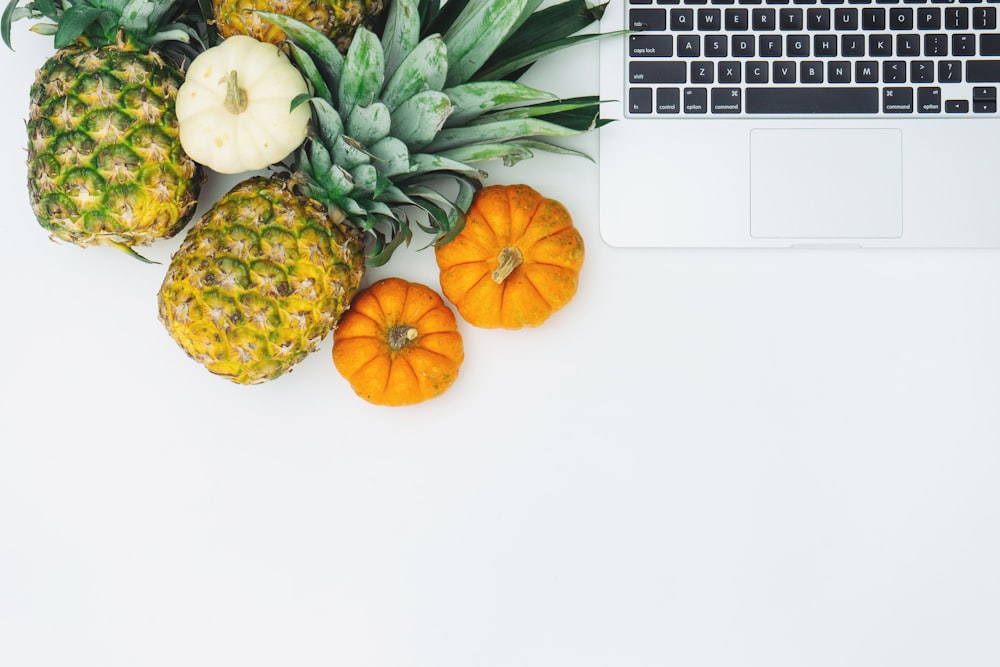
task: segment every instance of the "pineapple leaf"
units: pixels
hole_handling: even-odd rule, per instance
[[[444,39],[447,45],[449,66],[447,85],[452,86],[469,81],[516,28],[541,4],[541,0],[471,0],[445,34]]]
[[[570,136],[581,133],[581,131],[544,120],[533,118],[524,118],[498,121],[460,128],[449,128],[441,131],[434,140],[426,148],[427,152],[439,152],[467,145],[481,143],[493,143],[533,136]]]
[[[348,117],[356,105],[369,105],[376,99],[384,83],[384,55],[380,42],[372,32],[364,28],[359,28],[356,33],[348,49],[338,91],[340,112]]]
[[[431,172],[452,172],[473,179],[483,179],[488,175],[481,170],[465,163],[454,160],[439,154],[418,153],[411,156],[411,171],[407,178],[422,176]]]
[[[54,46],[58,49],[71,44],[84,34],[84,32],[99,20],[104,10],[84,5],[72,5],[62,14],[54,40]]]
[[[257,13],[278,27],[297,45],[311,55],[331,90],[337,90],[344,63],[344,57],[326,35],[305,23],[284,15],[271,12],[258,11]]]
[[[333,159],[336,164],[348,170],[352,170],[359,165],[371,163],[372,157],[370,153],[366,151],[364,147],[355,140],[343,134],[333,146]]]
[[[516,32],[500,46],[486,64],[485,68],[491,72],[505,70],[509,73],[517,70],[521,72],[542,56],[570,45],[563,42],[566,38],[579,32],[602,18],[608,2],[592,7],[587,0],[565,0],[565,1],[533,13]],[[476,78],[485,80],[503,78],[499,76],[488,76],[483,72],[478,72]],[[516,62],[521,63],[511,70],[511,64]]]
[[[385,55],[385,76],[390,79],[398,67],[412,51],[420,41],[420,23],[419,9],[416,0],[396,0],[390,4],[382,37],[382,44]]]
[[[514,82],[504,81],[491,81],[487,82],[472,82],[449,88],[444,91],[448,96],[455,110],[445,125],[464,125],[483,114],[507,106],[532,102],[550,101],[557,99],[555,95]]]
[[[421,92],[428,90],[440,91],[444,86],[448,69],[447,47],[440,36],[434,35],[421,41],[402,62],[385,85],[381,95],[381,100],[392,111],[406,100]]]
[[[389,136],[369,147],[371,153],[376,161],[376,166],[383,175],[390,178],[407,173],[410,169],[410,156],[409,149],[399,138]]]
[[[532,152],[527,146],[517,143],[507,142],[487,143],[463,146],[452,149],[440,151],[439,155],[463,163],[472,163],[498,159],[502,159],[506,165],[510,165],[522,160],[534,157]]]
[[[450,101],[443,92],[428,90],[415,95],[400,105],[392,114],[393,134],[401,140],[411,150],[422,148],[431,142],[442,128],[452,109]]]
[[[586,131],[592,127],[594,120],[599,112],[599,102],[596,97],[588,96],[587,97],[571,98],[545,103],[519,106],[494,112],[484,115],[473,123],[481,123],[492,122],[522,118],[542,118],[581,131]]]
[[[516,144],[525,148],[531,151],[545,151],[551,153],[563,155],[567,155],[584,158],[591,162],[594,162],[593,157],[584,152],[541,140],[535,139],[524,139],[516,141]]]
[[[309,101],[313,104],[314,117],[321,141],[324,145],[333,147],[344,131],[343,121],[335,108],[325,99],[317,97],[310,97]],[[302,96],[292,101],[293,109]]]
[[[542,57],[569,47],[607,37],[626,34],[627,30],[611,33],[600,33],[579,35],[575,36],[538,44],[508,59],[502,59],[489,63],[475,75],[474,80],[494,80],[507,78],[516,79],[531,65]]]
[[[289,40],[287,46],[294,61],[302,74],[311,85],[316,96],[326,99],[332,99],[332,94],[322,74],[308,52],[299,46],[294,41]]]
[[[424,28],[423,32],[424,36],[435,33],[444,33],[452,26],[459,15],[464,11],[470,0],[450,0],[442,7],[438,1],[422,2],[425,6],[421,14],[421,24]]]
[[[379,102],[366,106],[357,106],[347,119],[345,130],[346,134],[362,144],[367,145],[373,144],[389,135],[391,128],[391,117],[388,108]]]
[[[387,244],[384,235],[376,231],[373,232],[375,243],[373,251],[366,260],[366,266],[371,267],[376,267],[384,265],[391,257],[394,251],[405,242],[408,246],[413,234],[406,225],[397,230],[394,228],[392,237]]]

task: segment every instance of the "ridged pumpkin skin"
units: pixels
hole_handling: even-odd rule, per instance
[[[386,278],[357,294],[349,310],[340,320],[334,333],[333,360],[337,369],[349,382],[356,393],[371,403],[388,406],[410,405],[438,396],[450,387],[456,378],[464,358],[463,342],[452,310],[435,291],[424,285],[395,278]]]
[[[570,301],[577,291],[579,274],[584,258],[584,243],[567,210],[560,202],[543,196],[527,185],[492,185],[479,191],[471,204],[463,231],[450,242],[435,249],[442,290],[466,321],[477,327],[514,329],[538,326]]]

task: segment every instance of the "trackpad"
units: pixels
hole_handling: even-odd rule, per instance
[[[751,131],[751,236],[766,238],[894,238],[902,235],[901,171],[902,151],[900,129],[758,129]]]

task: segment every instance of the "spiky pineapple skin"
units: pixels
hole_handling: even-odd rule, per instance
[[[364,276],[364,251],[357,236],[343,228],[323,206],[295,191],[294,185],[285,178],[254,176],[235,186],[193,225],[173,257],[158,295],[159,317],[172,337],[188,354],[212,372],[240,384],[256,384],[271,380],[290,370],[318,346],[350,304]]]
[[[203,180],[202,169],[182,150],[174,107],[177,90],[184,77],[181,71],[156,54],[113,45],[94,49],[76,45],[60,49],[40,67],[31,89],[28,123],[28,188],[32,208],[41,226],[54,238],[84,247],[108,243],[142,246],[177,234],[193,216]]]
[[[289,16],[305,23],[329,36],[340,51],[345,53],[357,28],[361,25],[371,29],[377,21],[384,7],[384,0],[212,0],[212,7],[217,29],[222,36],[227,37],[237,34],[243,34],[279,45],[284,38],[284,33],[278,28],[262,19],[253,10],[269,11]]]

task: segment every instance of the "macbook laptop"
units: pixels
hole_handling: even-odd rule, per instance
[[[615,121],[600,130],[600,221],[602,237],[611,245],[625,247],[782,247],[807,246],[914,247],[1000,247],[1000,116],[997,102],[1000,83],[1000,3],[976,1],[898,0],[611,0],[602,22],[601,31],[630,30],[629,34],[600,41],[602,115]]]

